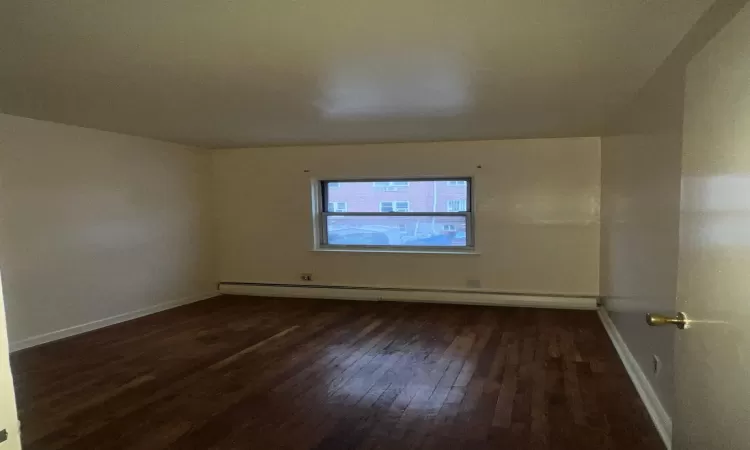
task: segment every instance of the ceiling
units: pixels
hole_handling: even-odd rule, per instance
[[[92,0],[58,1],[1,0],[0,5],[0,112],[211,148],[291,144],[424,141],[598,135],[605,121],[639,89],[713,0],[174,0]]]

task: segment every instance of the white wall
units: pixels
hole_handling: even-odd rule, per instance
[[[479,279],[484,289],[519,292],[591,295],[598,295],[600,158],[598,138],[553,139],[407,144],[355,145],[217,150],[212,152],[218,234],[219,276],[220,281],[286,283],[300,283],[300,273],[313,273],[315,284],[466,289],[468,279]],[[471,176],[475,177],[476,237],[479,255],[376,254],[312,252],[311,179],[362,177],[407,177],[411,176]]]
[[[210,186],[209,156],[203,151],[151,140],[4,115],[0,115],[0,264],[2,268],[10,341],[17,342],[121,314],[205,295],[215,289],[210,246],[210,213],[207,209]]]
[[[622,133],[602,137],[602,187],[601,292],[611,318],[639,365],[650,381],[666,410],[672,411],[672,399],[674,331],[671,327],[655,328],[646,326],[645,313],[673,314],[675,305],[678,247],[680,187],[682,96],[682,81],[680,76],[660,77],[634,104],[631,114],[621,120]],[[653,354],[662,361],[661,373],[656,377],[652,369]]]

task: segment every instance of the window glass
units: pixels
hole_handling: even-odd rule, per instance
[[[350,247],[426,247],[469,247],[473,246],[471,200],[471,181],[466,179],[437,179],[432,180],[322,181],[321,189],[322,220],[318,229],[318,242],[327,247],[345,246]]]

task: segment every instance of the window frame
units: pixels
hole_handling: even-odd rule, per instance
[[[427,252],[444,253],[474,253],[476,248],[474,194],[474,178],[465,176],[455,177],[404,178],[356,179],[321,179],[313,180],[315,215],[314,237],[315,249],[321,250],[362,251],[385,251],[401,253]],[[376,183],[392,182],[392,181],[408,183],[398,187],[406,187],[412,182],[431,182],[464,181],[466,190],[466,211],[450,212],[446,211],[426,212],[329,212],[327,208],[329,202],[328,197],[327,183],[345,183],[350,182],[371,183],[374,188]],[[452,217],[464,217],[465,222],[466,246],[417,246],[395,245],[352,245],[328,244],[328,216],[368,216],[435,217],[439,218]],[[378,210],[382,202],[389,202],[378,200]],[[410,210],[412,205],[409,203]]]

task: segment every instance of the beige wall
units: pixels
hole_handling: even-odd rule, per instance
[[[610,132],[602,138],[602,192],[601,289],[609,315],[670,415],[673,411],[673,362],[675,331],[671,328],[652,328],[647,326],[644,319],[646,312],[674,314],[675,308],[679,229],[683,110],[686,65],[693,57],[745,2],[719,0],[699,21],[622,114],[612,124]],[[657,355],[662,361],[662,372],[656,378],[652,369],[652,355]]]
[[[483,289],[535,293],[598,294],[599,220],[599,138],[594,138],[556,139],[305,147],[217,150],[212,152],[218,222],[220,281],[299,283],[301,273],[312,273],[316,284],[400,287],[466,288],[468,279],[479,279]],[[376,254],[313,252],[313,229],[311,213],[311,179],[362,177],[406,177],[410,176],[473,176],[475,180],[476,236],[479,255]]]
[[[0,266],[2,270],[10,340],[15,342],[164,303],[186,299],[215,290],[215,278],[211,272],[207,200],[210,187],[208,155],[195,149],[139,138],[4,115],[0,115]]]
[[[607,136],[602,139],[602,182],[601,291],[612,320],[643,370],[650,379],[665,408],[671,412],[672,393],[674,329],[670,328],[649,328],[643,319],[647,312],[673,313],[675,299],[679,221],[682,97],[682,79],[678,75],[657,79],[633,106],[630,114],[623,122],[623,134]],[[657,379],[652,371],[652,355],[658,355],[663,365]]]

